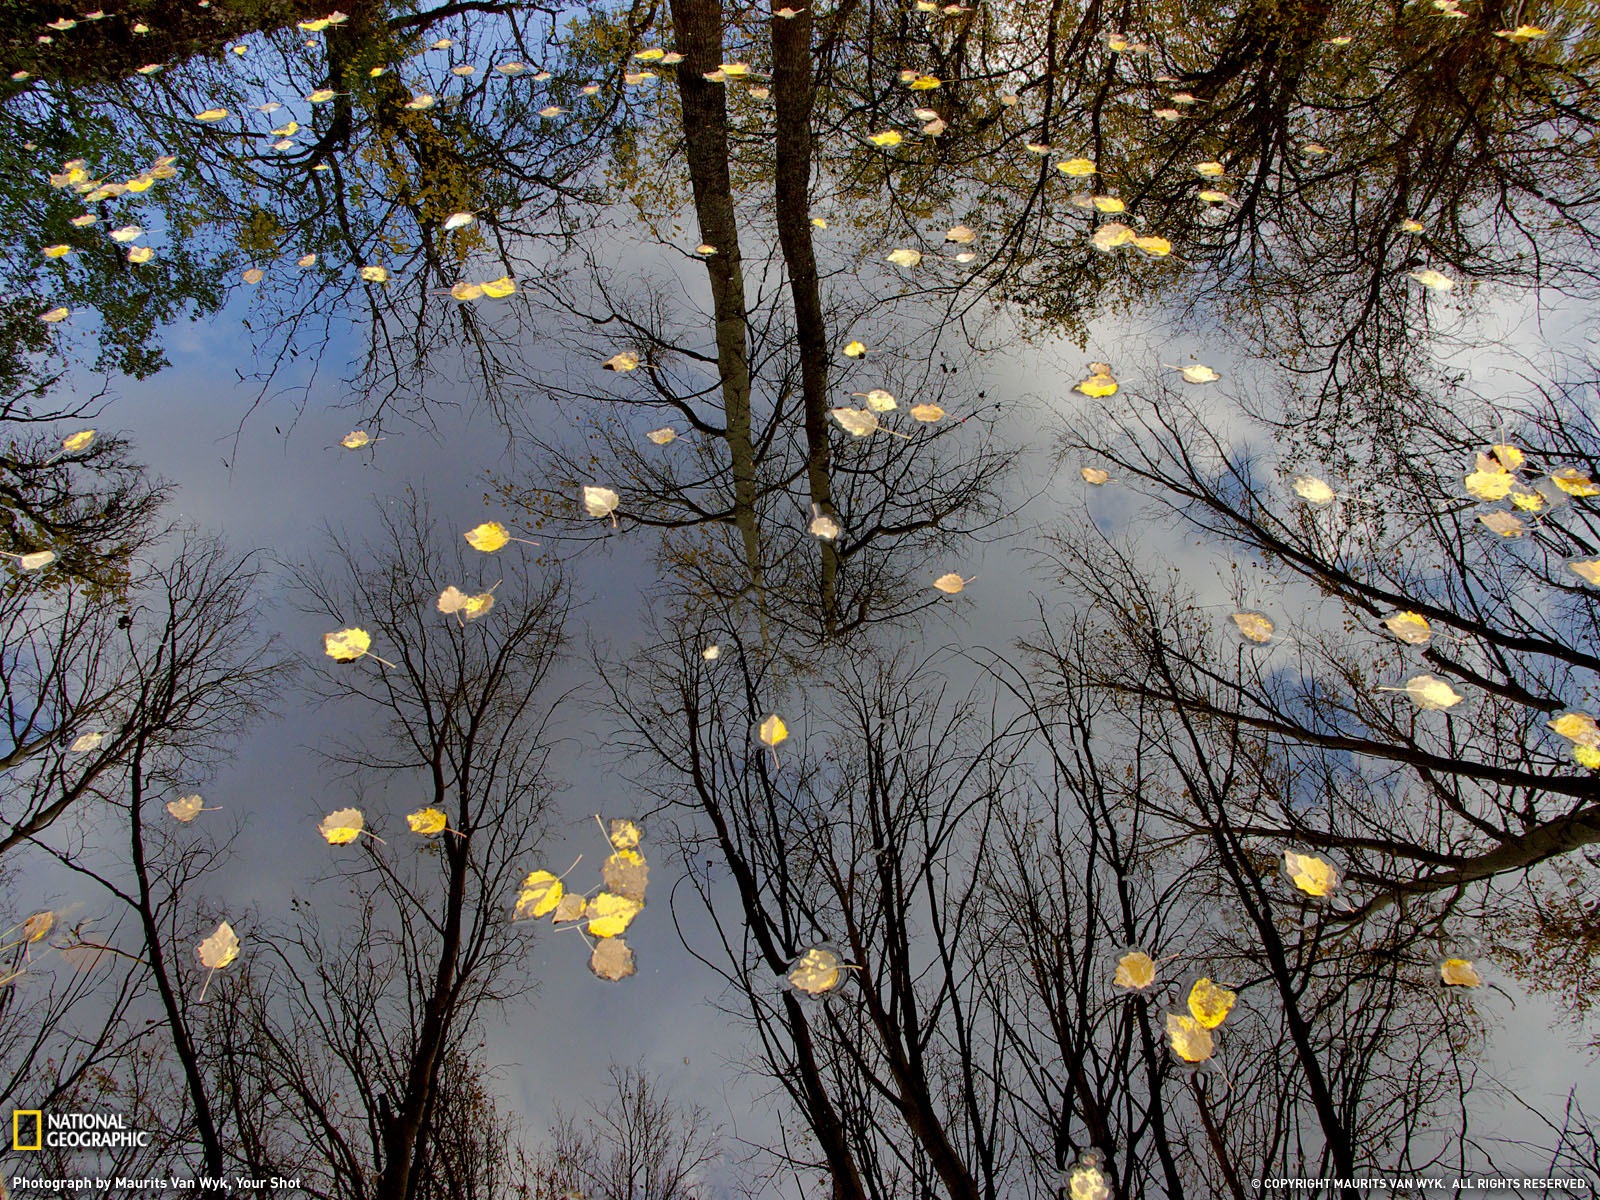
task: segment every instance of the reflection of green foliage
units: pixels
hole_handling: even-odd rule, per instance
[[[9,440],[0,451],[0,549],[11,555],[51,550],[59,559],[40,573],[26,575],[27,586],[51,586],[70,579],[88,584],[92,594],[121,595],[127,585],[129,560],[148,540],[166,489],[150,480],[144,467],[130,458],[126,441],[115,437],[101,438],[86,452],[61,459],[58,442],[46,437],[31,435]]]
[[[238,231],[238,243],[248,257],[265,261],[278,255],[279,243],[285,233],[284,227],[273,213],[258,207],[251,211],[241,224]]]

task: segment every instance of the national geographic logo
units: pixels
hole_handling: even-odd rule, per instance
[[[151,1143],[151,1133],[131,1128],[125,1117],[115,1114],[73,1112],[44,1114],[41,1110],[12,1110],[12,1151],[38,1151],[47,1147],[65,1149],[116,1149],[132,1147],[148,1147]]]
[[[36,1151],[42,1149],[43,1145],[44,1122],[41,1110],[13,1110],[12,1123],[12,1151]],[[24,1133],[24,1129],[32,1132]]]

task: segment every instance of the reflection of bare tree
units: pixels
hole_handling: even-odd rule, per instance
[[[54,935],[29,953],[57,952],[43,1012],[62,997],[62,1007],[34,1030],[33,1049],[14,1065],[13,1087],[57,1094],[94,1085],[94,1073],[139,1059],[166,1041],[175,1061],[174,1107],[153,1124],[167,1134],[161,1151],[178,1153],[195,1144],[210,1171],[220,1173],[224,1161],[217,1117],[202,1080],[189,967],[194,925],[191,905],[204,878],[218,870],[222,857],[210,847],[166,833],[149,809],[214,766],[271,701],[284,670],[270,646],[251,632],[260,580],[253,558],[232,556],[217,540],[189,535],[164,562],[138,570],[129,586],[127,615],[85,600],[75,586],[49,596],[48,617],[33,596],[10,628],[31,639],[14,647],[19,664],[31,653],[30,669],[8,672],[6,682],[13,722],[8,827],[0,848],[12,855],[29,848],[50,854],[123,911],[107,925],[92,914],[61,914]],[[84,987],[62,979],[59,963],[79,965],[107,985],[106,1026],[80,1041],[64,1018]],[[126,814],[126,824],[75,825],[64,819],[89,801]],[[136,1004],[150,1004],[165,1018],[154,1030],[134,1030],[123,1024]],[[25,977],[3,1002],[30,994],[33,981]]]
[[[1461,1083],[1449,1060],[1451,1037],[1469,1026],[1427,982],[1413,952],[1418,922],[1396,910],[1351,940],[1274,884],[1254,838],[1195,835],[1178,796],[1206,776],[1179,774],[1155,705],[1123,724],[1088,669],[1110,652],[1086,626],[1041,647],[1035,675],[993,665],[1016,709],[1007,717],[991,695],[953,693],[935,665],[858,646],[815,663],[815,685],[781,677],[733,644],[708,666],[692,626],[672,631],[655,654],[608,670],[642,765],[639,781],[676,813],[690,877],[719,935],[698,953],[721,972],[755,1034],[759,1061],[805,1118],[813,1148],[786,1144],[781,1153],[796,1169],[825,1163],[835,1195],[1051,1195],[1064,1170],[1095,1148],[1121,1194],[1241,1193],[1252,1176],[1431,1162],[1439,1146],[1412,1133]],[[1202,972],[1231,983],[1247,1005],[1225,1030],[1215,1074],[1193,1076],[1165,1047],[1165,1008],[1185,1009],[1180,978]],[[834,944],[851,967],[822,1003],[773,988],[796,954],[822,942]],[[1119,953],[1140,946],[1167,964],[1147,993],[1127,994],[1110,983]],[[792,729],[775,758],[756,742],[753,729],[774,710]],[[1244,763],[1214,758],[1201,766],[1236,774]],[[1405,972],[1379,964],[1396,953],[1413,961]],[[1239,920],[1207,920],[1220,906]]]
[[[592,1102],[585,1117],[563,1112],[555,1123],[550,1144],[542,1153],[536,1166],[538,1181],[533,1190],[534,1200],[554,1200],[576,1194],[599,1200],[694,1200],[706,1170],[721,1161],[718,1132],[702,1108],[678,1104],[667,1089],[640,1066],[611,1066],[611,1088],[603,1103]]]
[[[546,774],[548,705],[540,687],[559,648],[567,590],[558,575],[539,582],[503,581],[491,612],[467,624],[438,612],[434,601],[446,584],[488,588],[457,538],[444,545],[420,500],[385,512],[380,540],[372,546],[335,543],[339,563],[308,568],[301,576],[305,607],[335,625],[358,624],[372,633],[375,651],[394,664],[319,665],[316,691],[326,699],[371,708],[385,723],[387,737],[334,746],[327,753],[360,793],[391,782],[448,818],[448,828],[425,841],[385,821],[388,845],[361,846],[335,873],[358,897],[339,910],[349,924],[325,925],[317,899],[301,902],[297,927],[263,943],[260,961],[230,1002],[247,1006],[248,1018],[235,1025],[219,1017],[228,1068],[217,1084],[246,1144],[271,1148],[284,1162],[318,1162],[328,1194],[401,1199],[419,1195],[464,1165],[465,1146],[442,1150],[450,1064],[467,1062],[478,1020],[530,987],[520,965],[525,942],[507,922],[504,909],[538,839],[550,791]]]
[[[1263,790],[1260,801],[1231,815],[1243,835],[1306,840],[1350,855],[1350,876],[1372,891],[1361,914],[1407,896],[1454,892],[1498,874],[1521,871],[1600,838],[1600,813],[1590,772],[1562,764],[1571,748],[1543,728],[1550,716],[1578,702],[1578,688],[1595,668],[1593,604],[1565,558],[1598,545],[1588,501],[1533,493],[1538,477],[1568,461],[1593,462],[1586,421],[1562,422],[1551,412],[1527,446],[1526,490],[1546,513],[1514,544],[1478,524],[1483,507],[1458,489],[1478,454],[1462,433],[1442,446],[1421,431],[1412,445],[1389,447],[1406,465],[1392,477],[1364,479],[1348,498],[1321,512],[1292,494],[1271,466],[1231,449],[1168,396],[1092,438],[1068,438],[1063,453],[1095,455],[1125,479],[1151,487],[1155,503],[1192,528],[1304,580],[1331,602],[1328,613],[1284,590],[1282,602],[1305,611],[1263,645],[1219,654],[1209,623],[1181,590],[1148,577],[1122,552],[1090,533],[1061,538],[1063,573],[1099,603],[1108,637],[1125,651],[1102,676],[1118,692],[1176,705],[1205,737],[1250,738],[1297,786]],[[1456,711],[1428,712],[1402,694],[1377,690],[1423,676],[1451,680],[1453,695],[1475,697]],[[1384,622],[1399,612],[1424,620],[1409,646]],[[1355,802],[1307,810],[1301,790]],[[1240,607],[1270,606],[1267,591],[1247,584]]]

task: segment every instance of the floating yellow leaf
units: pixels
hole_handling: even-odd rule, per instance
[[[1094,208],[1100,212],[1110,214],[1118,214],[1126,211],[1126,205],[1121,199],[1108,196],[1092,196],[1091,201]]]
[[[562,881],[550,871],[536,870],[529,874],[522,882],[513,914],[514,919],[538,918],[554,911],[561,901],[565,890]]]
[[[623,938],[617,937],[604,937],[597,942],[591,954],[590,969],[598,978],[608,981],[619,981],[633,975],[636,969],[634,954]]]
[[[712,644],[705,647],[702,651],[702,658],[706,661],[716,661],[720,656],[720,646],[716,644]]]
[[[1119,385],[1115,378],[1111,375],[1109,365],[1102,363],[1090,364],[1091,374],[1086,378],[1075,385],[1074,389],[1089,397],[1098,398],[1107,397],[1116,393]]]
[[[483,285],[466,281],[461,281],[451,286],[449,294],[456,300],[466,302],[481,298],[484,294]]]
[[[324,646],[326,655],[338,662],[354,662],[369,653],[371,642],[370,634],[358,627],[351,627],[324,635]]]
[[[1218,985],[1206,977],[1201,977],[1191,986],[1187,1000],[1187,1006],[1195,1021],[1207,1030],[1217,1028],[1229,1014],[1237,999],[1236,993]]]
[[[60,258],[72,252],[73,247],[66,244],[55,244],[44,248],[42,252],[45,258]]]
[[[259,282],[264,276],[264,271],[259,268],[248,268],[242,272],[241,277],[244,282],[248,284],[254,284]]]
[[[390,278],[390,273],[386,267],[375,265],[370,265],[359,268],[359,276],[364,281],[374,283],[386,283]]]
[[[318,830],[330,845],[342,845],[355,841],[364,830],[364,817],[360,810],[352,807],[333,811],[319,823]]]
[[[1551,472],[1549,477],[1552,483],[1563,492],[1571,496],[1582,498],[1600,495],[1600,485],[1596,484],[1588,474],[1576,468],[1569,467]]]
[[[1488,529],[1501,537],[1510,538],[1518,537],[1527,531],[1523,521],[1512,513],[1497,511],[1492,511],[1480,515],[1478,519]]]
[[[1292,480],[1292,487],[1295,493],[1312,505],[1321,506],[1329,504],[1335,499],[1335,492],[1324,480],[1313,476],[1298,476]]]
[[[610,821],[607,833],[608,840],[614,849],[618,851],[637,849],[641,842],[642,832],[634,821],[623,818],[615,818]]]
[[[899,145],[903,140],[903,135],[896,130],[885,130],[870,136],[868,140],[880,147],[893,147]]]
[[[229,115],[228,110],[221,108],[211,108],[196,114],[195,120],[206,123],[214,123],[226,119]]]
[[[1143,990],[1148,988],[1154,983],[1156,974],[1156,964],[1150,955],[1141,950],[1130,950],[1118,959],[1113,981],[1115,986],[1130,990]]]
[[[1232,613],[1231,618],[1242,637],[1256,644],[1264,644],[1270,640],[1276,627],[1270,618],[1260,612],[1246,611]]]
[[[595,937],[611,938],[622,934],[642,909],[642,903],[626,897],[606,892],[600,892],[589,901],[587,908],[588,932]]]
[[[422,111],[432,108],[436,102],[435,98],[432,94],[422,93],[415,96],[404,104],[405,109],[416,111]]]
[[[805,950],[794,959],[786,970],[785,979],[796,990],[811,996],[823,995],[835,989],[844,978],[844,964],[836,951],[826,946],[815,946]]]
[[[1468,493],[1479,500],[1494,501],[1503,499],[1508,495],[1516,481],[1514,476],[1502,469],[1495,472],[1475,471],[1464,477],[1464,484]]]
[[[1339,870],[1319,856],[1286,850],[1284,854],[1284,874],[1294,887],[1307,895],[1318,898],[1326,898],[1338,887],[1341,880]]]
[[[1378,688],[1379,691],[1403,691],[1422,710],[1444,710],[1461,703],[1465,698],[1446,681],[1430,674],[1423,673],[1408,679],[1402,688]]]
[[[582,494],[583,504],[589,515],[598,518],[611,517],[620,502],[620,495],[611,488],[595,486],[584,486]]]
[[[1116,222],[1108,222],[1095,229],[1089,240],[1095,249],[1108,253],[1124,245],[1132,244],[1135,240],[1136,236],[1133,230],[1127,226]]]
[[[1096,173],[1096,163],[1086,158],[1078,157],[1056,162],[1056,168],[1062,174],[1069,177],[1086,177]]]
[[[45,323],[58,323],[66,319],[70,314],[70,309],[65,306],[57,306],[47,310],[39,315],[39,320]]]
[[[1421,232],[1426,228],[1422,222],[1413,218],[1406,218],[1401,221],[1400,226],[1401,232],[1409,234]]]
[[[896,265],[907,267],[914,267],[920,264],[923,256],[921,252],[915,249],[905,248],[899,248],[889,252],[886,257],[887,261]]]
[[[865,393],[854,393],[853,395],[865,400],[867,408],[872,412],[880,414],[886,412],[895,410],[897,406],[894,396],[885,389],[879,388],[874,388]]]
[[[1568,569],[1592,586],[1600,587],[1600,559],[1581,560],[1575,559],[1567,563]]]
[[[1600,726],[1594,717],[1582,712],[1572,711],[1563,714],[1547,722],[1549,728],[1562,737],[1577,744],[1600,749]]]
[[[1156,235],[1136,236],[1132,239],[1132,244],[1135,248],[1149,257],[1156,258],[1167,257],[1170,253],[1172,248],[1169,239]]]
[[[604,887],[610,892],[640,903],[644,902],[648,881],[648,865],[642,855],[635,849],[620,849],[607,858],[602,867],[602,879]]]
[[[969,227],[963,224],[959,224],[950,228],[945,235],[945,241],[963,245],[971,244],[975,241],[976,233]]]
[[[1110,477],[1108,472],[1100,468],[1088,467],[1081,467],[1080,474],[1085,483],[1095,486],[1101,486],[1108,482]]]
[[[1482,986],[1483,980],[1471,962],[1462,958],[1447,958],[1440,963],[1439,969],[1442,982],[1448,986],[1474,988]]]
[[[620,373],[631,371],[637,368],[639,364],[638,356],[634,353],[629,351],[622,351],[601,363],[604,369]]]
[[[934,581],[932,586],[943,593],[952,595],[960,593],[971,580],[965,579],[957,573],[947,573]]]
[[[775,714],[771,714],[759,725],[758,736],[762,743],[774,748],[787,739],[788,735],[787,727],[783,720]]]
[[[1509,497],[1513,506],[1518,510],[1530,512],[1539,512],[1546,506],[1546,498],[1540,492],[1519,488],[1511,490]]]
[[[23,554],[18,557],[19,566],[24,570],[38,570],[56,561],[57,556],[55,552],[46,550]]]
[[[853,358],[863,357],[867,351],[866,346],[858,340],[853,340],[844,347],[843,352],[845,356]]]
[[[1217,381],[1220,377],[1219,373],[1208,366],[1201,364],[1190,364],[1177,367],[1186,382],[1194,384],[1201,384]]]
[[[127,243],[139,237],[144,231],[139,225],[127,225],[111,232],[109,236],[118,243]]]
[[[21,930],[24,941],[30,944],[34,944],[44,939],[49,933],[55,922],[55,913],[50,910],[41,910],[30,915],[22,924]]]
[[[1215,1050],[1215,1042],[1210,1030],[1189,1016],[1169,1011],[1167,1015],[1167,1034],[1170,1047],[1175,1055],[1185,1062],[1194,1063],[1204,1062],[1212,1056]]]
[[[1384,619],[1383,624],[1397,639],[1406,644],[1418,646],[1427,644],[1431,637],[1431,627],[1426,618],[1416,612],[1400,611]]]
[[[926,91],[938,89],[942,86],[942,81],[934,76],[925,74],[916,76],[907,85],[912,91]]]
[[[869,436],[879,428],[879,423],[875,414],[870,412],[851,408],[836,408],[831,410],[831,414],[842,428],[854,436],[860,437]]]
[[[471,212],[455,212],[448,216],[442,224],[442,228],[446,231],[452,231],[473,224],[476,220],[475,214]]]
[[[1223,164],[1216,161],[1206,161],[1194,165],[1195,172],[1205,178],[1220,178],[1225,176],[1226,172]]]
[[[659,446],[667,445],[674,441],[678,436],[675,430],[670,427],[665,427],[650,431],[646,435],[647,439]]]
[[[413,832],[423,836],[431,836],[439,833],[447,828],[447,818],[445,813],[433,807],[425,807],[409,814],[406,819],[410,828]]]
[[[1430,290],[1443,291],[1453,290],[1456,282],[1433,268],[1421,268],[1409,272],[1409,276]]]
[[[85,753],[96,749],[100,746],[106,735],[104,732],[90,732],[79,735],[71,744],[69,748],[72,753]]]
[[[197,955],[201,965],[211,970],[223,969],[237,959],[240,948],[240,941],[228,923],[223,920],[211,935],[201,941],[197,947]]]
[[[128,252],[127,259],[130,263],[141,264],[151,261],[153,254],[153,249],[149,247],[133,247]]]
[[[552,924],[569,923],[583,919],[587,910],[587,899],[579,893],[565,892],[552,913]]]
[[[1573,758],[1581,765],[1589,769],[1600,769],[1600,749],[1583,745],[1573,745],[1572,750]]]
[[[315,104],[325,103],[333,98],[337,94],[333,89],[325,88],[315,90],[305,97],[309,102]]]
[[[204,809],[201,796],[195,795],[183,796],[168,802],[165,806],[167,812],[175,819],[181,823],[188,823],[194,820]]]
[[[1511,30],[1504,29],[1496,31],[1495,36],[1508,40],[1514,43],[1521,44],[1547,36],[1548,31],[1535,25],[1524,23]]]
[[[919,404],[911,407],[908,412],[911,417],[919,422],[928,423],[936,422],[943,418],[946,414],[943,408],[935,404]]]
[[[492,553],[502,548],[511,540],[508,531],[499,522],[485,522],[467,531],[464,535],[470,546],[482,552]]]
[[[440,612],[469,620],[482,616],[494,606],[494,598],[491,591],[476,595],[466,594],[452,585],[446,588],[438,597],[436,605]]]
[[[61,444],[64,452],[71,453],[79,453],[89,448],[96,438],[96,431],[92,429],[86,429],[70,435],[63,439]]]
[[[94,214],[82,214],[82,215],[72,218],[70,223],[76,227],[86,227],[97,222],[99,218]]]
[[[340,445],[351,450],[363,448],[371,443],[370,435],[365,430],[353,430],[340,440]]]

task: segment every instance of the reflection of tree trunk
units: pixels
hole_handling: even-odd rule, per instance
[[[728,123],[723,85],[709,82],[703,76],[718,69],[722,56],[722,13],[720,0],[671,0],[671,10],[679,50],[685,57],[677,72],[687,159],[701,239],[716,250],[705,259],[711,286],[718,363],[724,410],[725,437],[732,461],[736,523],[742,538],[746,563],[759,599],[761,587],[760,543],[756,515],[756,460],[751,431],[751,386],[747,347],[746,309],[737,226],[729,168]]]
[[[770,23],[773,61],[773,87],[776,110],[776,223],[794,305],[807,445],[807,477],[811,500],[824,513],[832,509],[827,412],[828,349],[809,214],[809,178],[811,166],[810,124],[815,94],[811,60],[812,8],[808,4],[792,19],[776,17]],[[837,626],[835,583],[839,559],[831,541],[822,540],[821,604],[824,629],[832,636]]]
[[[821,1146],[829,1168],[833,1200],[866,1200],[866,1193],[849,1142],[848,1133],[826,1086],[806,1015],[794,995],[784,995],[784,1021],[793,1044],[798,1085],[808,1124]],[[755,875],[731,829],[700,757],[700,724],[692,697],[685,694],[685,713],[689,720],[690,769],[701,808],[711,823],[724,859],[736,883],[747,924],[768,966],[780,974],[786,968],[786,957],[764,907]],[[793,1079],[784,1082],[793,1095],[797,1084]]]
[[[223,1158],[220,1141],[190,1027],[180,1006],[170,967],[166,960],[150,887],[150,874],[146,860],[142,816],[144,796],[144,739],[140,737],[130,761],[131,858],[138,888],[136,909],[144,936],[146,953],[195,1113],[195,1119],[207,1173],[215,1178],[223,1173]]]
[[[441,847],[448,864],[448,887],[439,961],[434,974],[432,990],[426,1002],[398,1111],[382,1130],[385,1161],[375,1200],[409,1200],[420,1172],[425,1130],[431,1115],[451,1020],[458,1001],[456,967],[460,952],[466,899],[467,851],[465,844]]]

